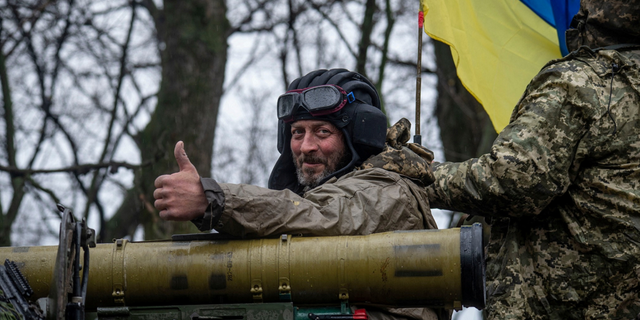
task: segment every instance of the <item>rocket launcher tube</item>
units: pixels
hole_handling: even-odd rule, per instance
[[[268,239],[213,241],[156,241],[134,242],[120,239],[111,244],[100,244],[91,249],[89,278],[86,306],[88,310],[112,306],[156,306],[160,305],[270,302],[292,301],[295,305],[333,305],[347,299],[351,304],[399,307],[442,307],[459,309],[463,306],[485,307],[485,280],[481,225],[453,229],[433,230],[397,231],[360,236],[314,237],[293,237],[284,235],[278,239]],[[35,299],[47,296],[54,268],[57,246],[0,248],[0,258],[13,260],[32,286]]]

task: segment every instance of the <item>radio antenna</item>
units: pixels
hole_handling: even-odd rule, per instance
[[[424,19],[424,15],[423,11],[419,11],[419,21],[418,46],[417,65],[416,88],[416,101],[415,120],[416,124],[415,128],[414,143],[421,145],[421,139],[420,128],[421,120],[420,116],[421,104],[421,72],[422,42],[423,27]]]

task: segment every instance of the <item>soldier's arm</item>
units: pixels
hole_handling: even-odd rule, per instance
[[[488,154],[460,163],[442,163],[435,166],[435,183],[427,188],[432,207],[485,215],[536,215],[556,198],[566,192],[572,179],[573,162],[578,145],[588,129],[595,108],[599,101],[597,91],[583,65],[575,62],[564,62],[549,66],[533,79],[526,92],[512,116],[511,122],[499,135]]]

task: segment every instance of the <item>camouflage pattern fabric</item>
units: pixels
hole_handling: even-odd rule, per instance
[[[22,319],[22,316],[17,312],[13,306],[8,300],[4,294],[4,293],[1,289],[0,292],[0,320],[18,320]]]
[[[385,148],[382,152],[365,160],[358,170],[373,168],[382,168],[386,170],[398,173],[402,175],[416,179],[426,186],[430,185],[435,180],[431,166],[434,157],[433,152],[416,143],[407,143],[410,137],[410,132],[411,124],[408,119],[403,118],[394,125],[388,129]]]
[[[513,112],[510,123],[500,134],[494,143],[490,153],[464,162],[435,164],[435,182],[427,190],[432,207],[455,210],[491,217],[492,227],[487,259],[487,319],[637,319],[640,309],[640,47],[628,50],[593,50],[583,47],[564,58],[551,62],[533,79]],[[640,27],[637,13],[633,30],[619,30],[620,34],[636,32]],[[598,46],[607,42],[592,37],[589,44]],[[586,3],[596,7],[596,2],[582,1],[583,11]],[[633,1],[638,9],[640,1]],[[605,1],[614,4],[621,1]]]
[[[636,0],[609,0],[605,1],[599,0],[583,0],[579,11],[574,18],[572,25],[573,29],[568,29],[566,33],[567,42],[567,46],[572,52],[582,46],[587,46],[592,48],[596,48],[619,44],[630,43],[640,44],[640,29],[637,24],[640,24],[640,2]]]

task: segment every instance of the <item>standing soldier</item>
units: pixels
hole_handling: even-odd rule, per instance
[[[486,312],[489,319],[637,319],[640,310],[640,0],[582,0],[580,10],[566,34],[567,44],[572,53],[545,66],[529,85],[513,113],[509,124],[499,135],[488,154],[460,163],[442,163],[434,166],[436,182],[427,188],[431,206],[484,216],[493,224],[487,263],[488,299]]]

